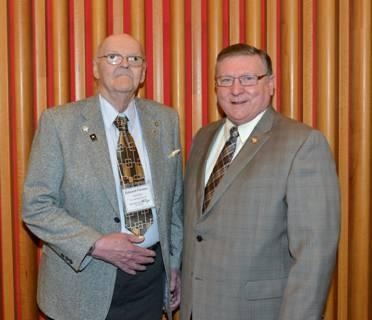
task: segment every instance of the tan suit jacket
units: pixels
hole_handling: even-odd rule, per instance
[[[339,190],[334,161],[327,143],[322,134],[300,123],[284,117],[269,107],[266,112],[225,174],[217,188],[206,212],[202,215],[201,209],[203,200],[206,162],[210,148],[224,120],[219,121],[201,129],[195,137],[185,173],[185,230],[182,285],[181,320],[189,320],[191,312],[194,320],[319,320],[323,310],[334,265],[338,243],[340,210],[339,203]]]

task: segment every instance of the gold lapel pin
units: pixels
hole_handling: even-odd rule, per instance
[[[251,139],[251,143],[254,144],[256,144],[258,142],[258,138],[256,137],[252,137]]]

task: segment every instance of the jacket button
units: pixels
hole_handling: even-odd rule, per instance
[[[118,223],[120,222],[120,218],[116,217],[115,216],[114,220],[117,224]]]
[[[199,243],[200,242],[203,240],[203,237],[200,235],[197,235],[196,239]]]

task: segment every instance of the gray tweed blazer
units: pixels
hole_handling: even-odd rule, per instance
[[[113,265],[91,258],[86,259],[86,254],[90,246],[104,234],[120,231],[120,224],[115,221],[119,214],[114,179],[110,162],[103,121],[99,106],[99,98],[95,96],[88,99],[49,109],[42,114],[34,140],[30,157],[28,172],[24,185],[23,218],[29,229],[44,242],[40,264],[37,300],[41,309],[51,317],[60,320],[103,320],[108,312],[113,292],[116,274],[116,269]],[[158,216],[160,239],[167,280],[169,279],[171,267],[179,267],[182,247],[183,199],[182,165],[181,152],[173,152],[181,149],[179,138],[179,123],[177,113],[172,109],[155,102],[136,98],[136,104],[150,161],[156,207]],[[91,134],[95,135],[96,139],[92,138]]]

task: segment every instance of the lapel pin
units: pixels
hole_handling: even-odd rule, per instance
[[[251,143],[254,144],[256,144],[258,142],[258,138],[256,137],[252,137],[251,139]]]
[[[85,125],[83,126],[82,127],[82,131],[86,133],[89,131],[89,127]]]
[[[96,134],[92,133],[94,134],[90,134],[90,138],[92,141],[96,141],[97,139],[97,138]]]

